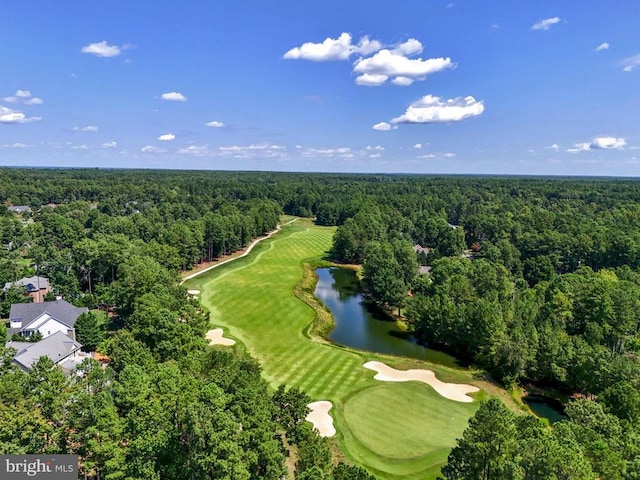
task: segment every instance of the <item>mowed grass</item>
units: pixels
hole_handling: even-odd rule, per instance
[[[264,377],[274,389],[281,384],[302,389],[315,400],[331,400],[335,406],[332,412],[338,432],[336,440],[348,458],[367,467],[381,479],[424,479],[435,478],[449,451],[466,426],[478,405],[453,402],[440,396],[429,386],[418,383],[385,383],[374,380],[375,372],[362,367],[367,360],[378,360],[401,366],[405,360],[342,348],[308,336],[307,331],[314,319],[314,310],[296,297],[292,292],[303,276],[302,262],[307,259],[323,257],[331,245],[334,228],[316,226],[303,219],[282,227],[282,231],[258,244],[250,254],[185,282],[186,288],[201,290],[201,302],[211,311],[211,326],[223,326],[227,334],[240,341],[252,356],[260,362]],[[470,381],[470,374],[424,363],[417,368],[431,368],[439,375]]]

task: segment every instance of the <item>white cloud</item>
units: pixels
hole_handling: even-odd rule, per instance
[[[169,134],[164,134],[159,136],[157,139],[161,141],[171,141],[175,139],[175,135],[171,133],[167,133]]]
[[[382,131],[388,131],[392,128],[390,124],[386,122],[381,122],[376,124],[371,127],[375,130]]]
[[[546,148],[553,150],[553,151],[557,151],[559,150],[559,146],[557,144],[553,144]]]
[[[23,124],[36,122],[41,120],[41,117],[27,117],[24,113],[10,109],[4,106],[0,106],[0,124]]]
[[[96,132],[99,130],[97,126],[90,126],[80,127],[76,126],[72,128],[72,131],[92,132]]]
[[[21,142],[16,142],[12,144],[3,144],[2,147],[5,148],[27,148],[32,146]]]
[[[39,105],[44,103],[42,99],[37,97],[33,97],[29,90],[17,90],[13,96],[5,97],[4,96],[3,100],[10,103],[22,104],[27,105]]]
[[[111,142],[106,142],[102,144],[102,148],[116,148],[118,145],[116,141],[109,141]]]
[[[255,144],[239,146],[240,145],[224,146],[219,146],[217,154],[220,156],[231,156],[235,158],[285,158],[287,155],[287,147],[275,144],[263,143],[265,144]]]
[[[353,45],[351,34],[344,32],[337,39],[327,38],[321,43],[306,42],[299,47],[292,48],[284,54],[283,59],[301,59],[314,61],[347,60],[351,55],[355,54],[368,55],[383,48],[379,41],[371,40],[366,36],[361,38],[358,44]]]
[[[608,49],[609,49],[610,45],[609,43],[605,42],[603,42],[595,48],[595,51],[602,51]]]
[[[431,95],[426,95],[417,101],[411,104],[404,114],[391,120],[390,124],[407,123],[429,123],[450,122],[459,121],[471,117],[477,116],[483,113],[484,109],[484,105],[482,101],[476,101],[474,97],[470,96],[444,100],[439,97]]]
[[[392,50],[388,49],[382,49],[370,57],[358,59],[354,65],[353,71],[361,75],[356,79],[356,83],[363,85],[380,85],[389,78],[393,78],[392,83],[402,86],[409,85],[417,80],[424,80],[427,75],[449,68],[453,68],[455,65],[450,58],[430,58],[425,60],[421,58],[411,59],[407,55],[422,52],[422,44],[415,39],[411,39]],[[365,82],[372,79],[378,80],[374,82]]]
[[[532,25],[531,29],[534,30],[549,30],[550,27],[560,22],[560,18],[558,17],[550,17],[552,18],[547,18],[539,21],[536,23]]]
[[[397,86],[407,86],[411,85],[414,81],[413,79],[407,77],[399,76],[395,78],[394,78],[391,83]]]
[[[446,158],[453,158],[457,155],[455,153],[447,152],[443,154],[443,157]]]
[[[191,145],[187,147],[178,150],[177,153],[180,154],[186,154],[201,157],[213,155],[212,154],[209,149],[209,147],[207,144],[198,146],[196,145]]]
[[[217,121],[212,121],[205,124],[206,126],[216,128],[221,128],[226,126],[223,122]]]
[[[418,156],[415,158],[422,159],[431,159],[436,158],[436,155],[431,153],[430,154],[426,154]]]
[[[87,53],[95,55],[99,57],[111,57],[118,56],[121,52],[120,48],[117,46],[108,45],[106,41],[101,42],[93,43],[83,47],[81,50],[82,53]]]
[[[389,77],[385,75],[371,74],[364,74],[357,77],[355,81],[357,85],[370,86],[378,86],[383,84],[387,81]]]
[[[370,151],[383,151],[386,149],[382,146],[378,145],[374,147],[370,146],[367,146],[365,149],[365,150]]]
[[[618,149],[623,148],[626,144],[626,140],[623,138],[619,138],[607,136],[605,137],[598,137],[593,140],[591,144],[591,149]]]
[[[182,93],[176,92],[169,92],[161,94],[161,99],[169,101],[178,101],[185,102],[187,101],[187,97],[185,97]]]
[[[574,147],[567,149],[568,152],[573,153],[595,150],[606,150],[621,149],[626,146],[626,141],[624,138],[620,138],[608,136],[594,138],[591,142],[586,142],[575,144]]]
[[[622,63],[624,66],[623,70],[626,72],[630,72],[631,71],[637,67],[640,66],[640,54],[634,56],[626,58]]]
[[[423,145],[420,143],[418,143],[414,145],[413,148],[416,149],[422,149]]]
[[[82,145],[73,145],[72,144],[71,149],[76,150],[88,150],[89,148],[89,146],[85,144],[80,144]]]
[[[147,145],[148,146],[144,146],[141,150],[142,153],[166,153],[166,150],[164,149],[153,146]]]

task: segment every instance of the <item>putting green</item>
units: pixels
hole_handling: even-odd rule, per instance
[[[466,426],[468,419],[477,408],[476,403],[462,404],[442,398],[429,386],[412,382],[400,384],[383,384],[372,378],[376,373],[362,367],[366,361],[378,360],[399,368],[406,368],[402,359],[345,349],[308,336],[307,332],[315,317],[315,311],[296,297],[293,292],[303,275],[303,261],[323,257],[330,247],[335,228],[315,226],[309,221],[299,220],[289,225],[284,225],[281,231],[255,246],[251,253],[185,282],[186,288],[201,290],[200,300],[211,312],[212,327],[224,327],[260,362],[264,378],[275,388],[281,384],[302,389],[315,400],[330,400],[336,406],[332,412],[338,432],[335,440],[348,458],[367,467],[381,479],[423,479],[435,478],[450,449]],[[426,363],[413,362],[411,368],[431,368],[444,380],[466,383],[472,381],[469,374]]]

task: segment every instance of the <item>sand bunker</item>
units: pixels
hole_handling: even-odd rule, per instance
[[[194,296],[199,294],[201,293],[200,290],[197,290],[193,289],[195,290],[189,290],[186,292],[190,295],[194,295]]]
[[[236,344],[235,340],[228,338],[223,337],[223,328],[217,328],[212,330],[208,331],[206,337],[211,345],[217,345],[230,346]]]
[[[308,406],[312,411],[307,415],[306,420],[312,423],[321,437],[331,437],[335,435],[336,431],[333,425],[333,419],[328,412],[332,407],[332,403],[328,401],[319,401],[308,404]]]
[[[446,383],[437,379],[434,373],[430,370],[414,369],[403,371],[394,369],[381,362],[371,361],[364,364],[365,368],[376,371],[377,373],[374,378],[381,381],[399,382],[412,381],[419,381],[427,384],[434,388],[435,391],[445,398],[455,401],[469,403],[474,399],[466,394],[476,392],[480,389],[472,385],[462,384]]]

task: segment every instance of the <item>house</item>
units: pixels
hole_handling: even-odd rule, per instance
[[[427,247],[422,247],[421,245],[417,244],[416,243],[413,247],[414,252],[417,254],[421,253],[425,255],[428,255],[430,251],[431,250]]]
[[[432,268],[431,266],[419,266],[418,270],[418,274],[420,275],[424,275],[429,274]]]
[[[36,275],[37,276],[27,277],[23,278],[15,282],[9,282],[4,285],[3,292],[14,286],[21,286],[25,288],[25,294],[31,297],[34,303],[44,302],[44,296],[51,291],[49,279],[45,277],[41,277]]]
[[[11,341],[6,344],[6,348],[12,348],[16,350],[14,361],[23,371],[28,372],[34,364],[43,356],[50,358],[54,363],[59,366],[67,373],[71,372],[83,359],[91,356],[80,351],[82,345],[67,336],[64,332],[59,331],[38,342],[19,342]]]
[[[31,208],[28,206],[23,206],[25,205],[21,206],[9,206],[7,207],[9,211],[19,214],[31,213]]]
[[[38,330],[44,339],[60,331],[75,341],[75,324],[78,317],[83,313],[89,312],[87,307],[76,307],[62,299],[51,302],[12,304],[9,317],[10,323],[8,333],[10,337],[15,334],[28,338]]]

